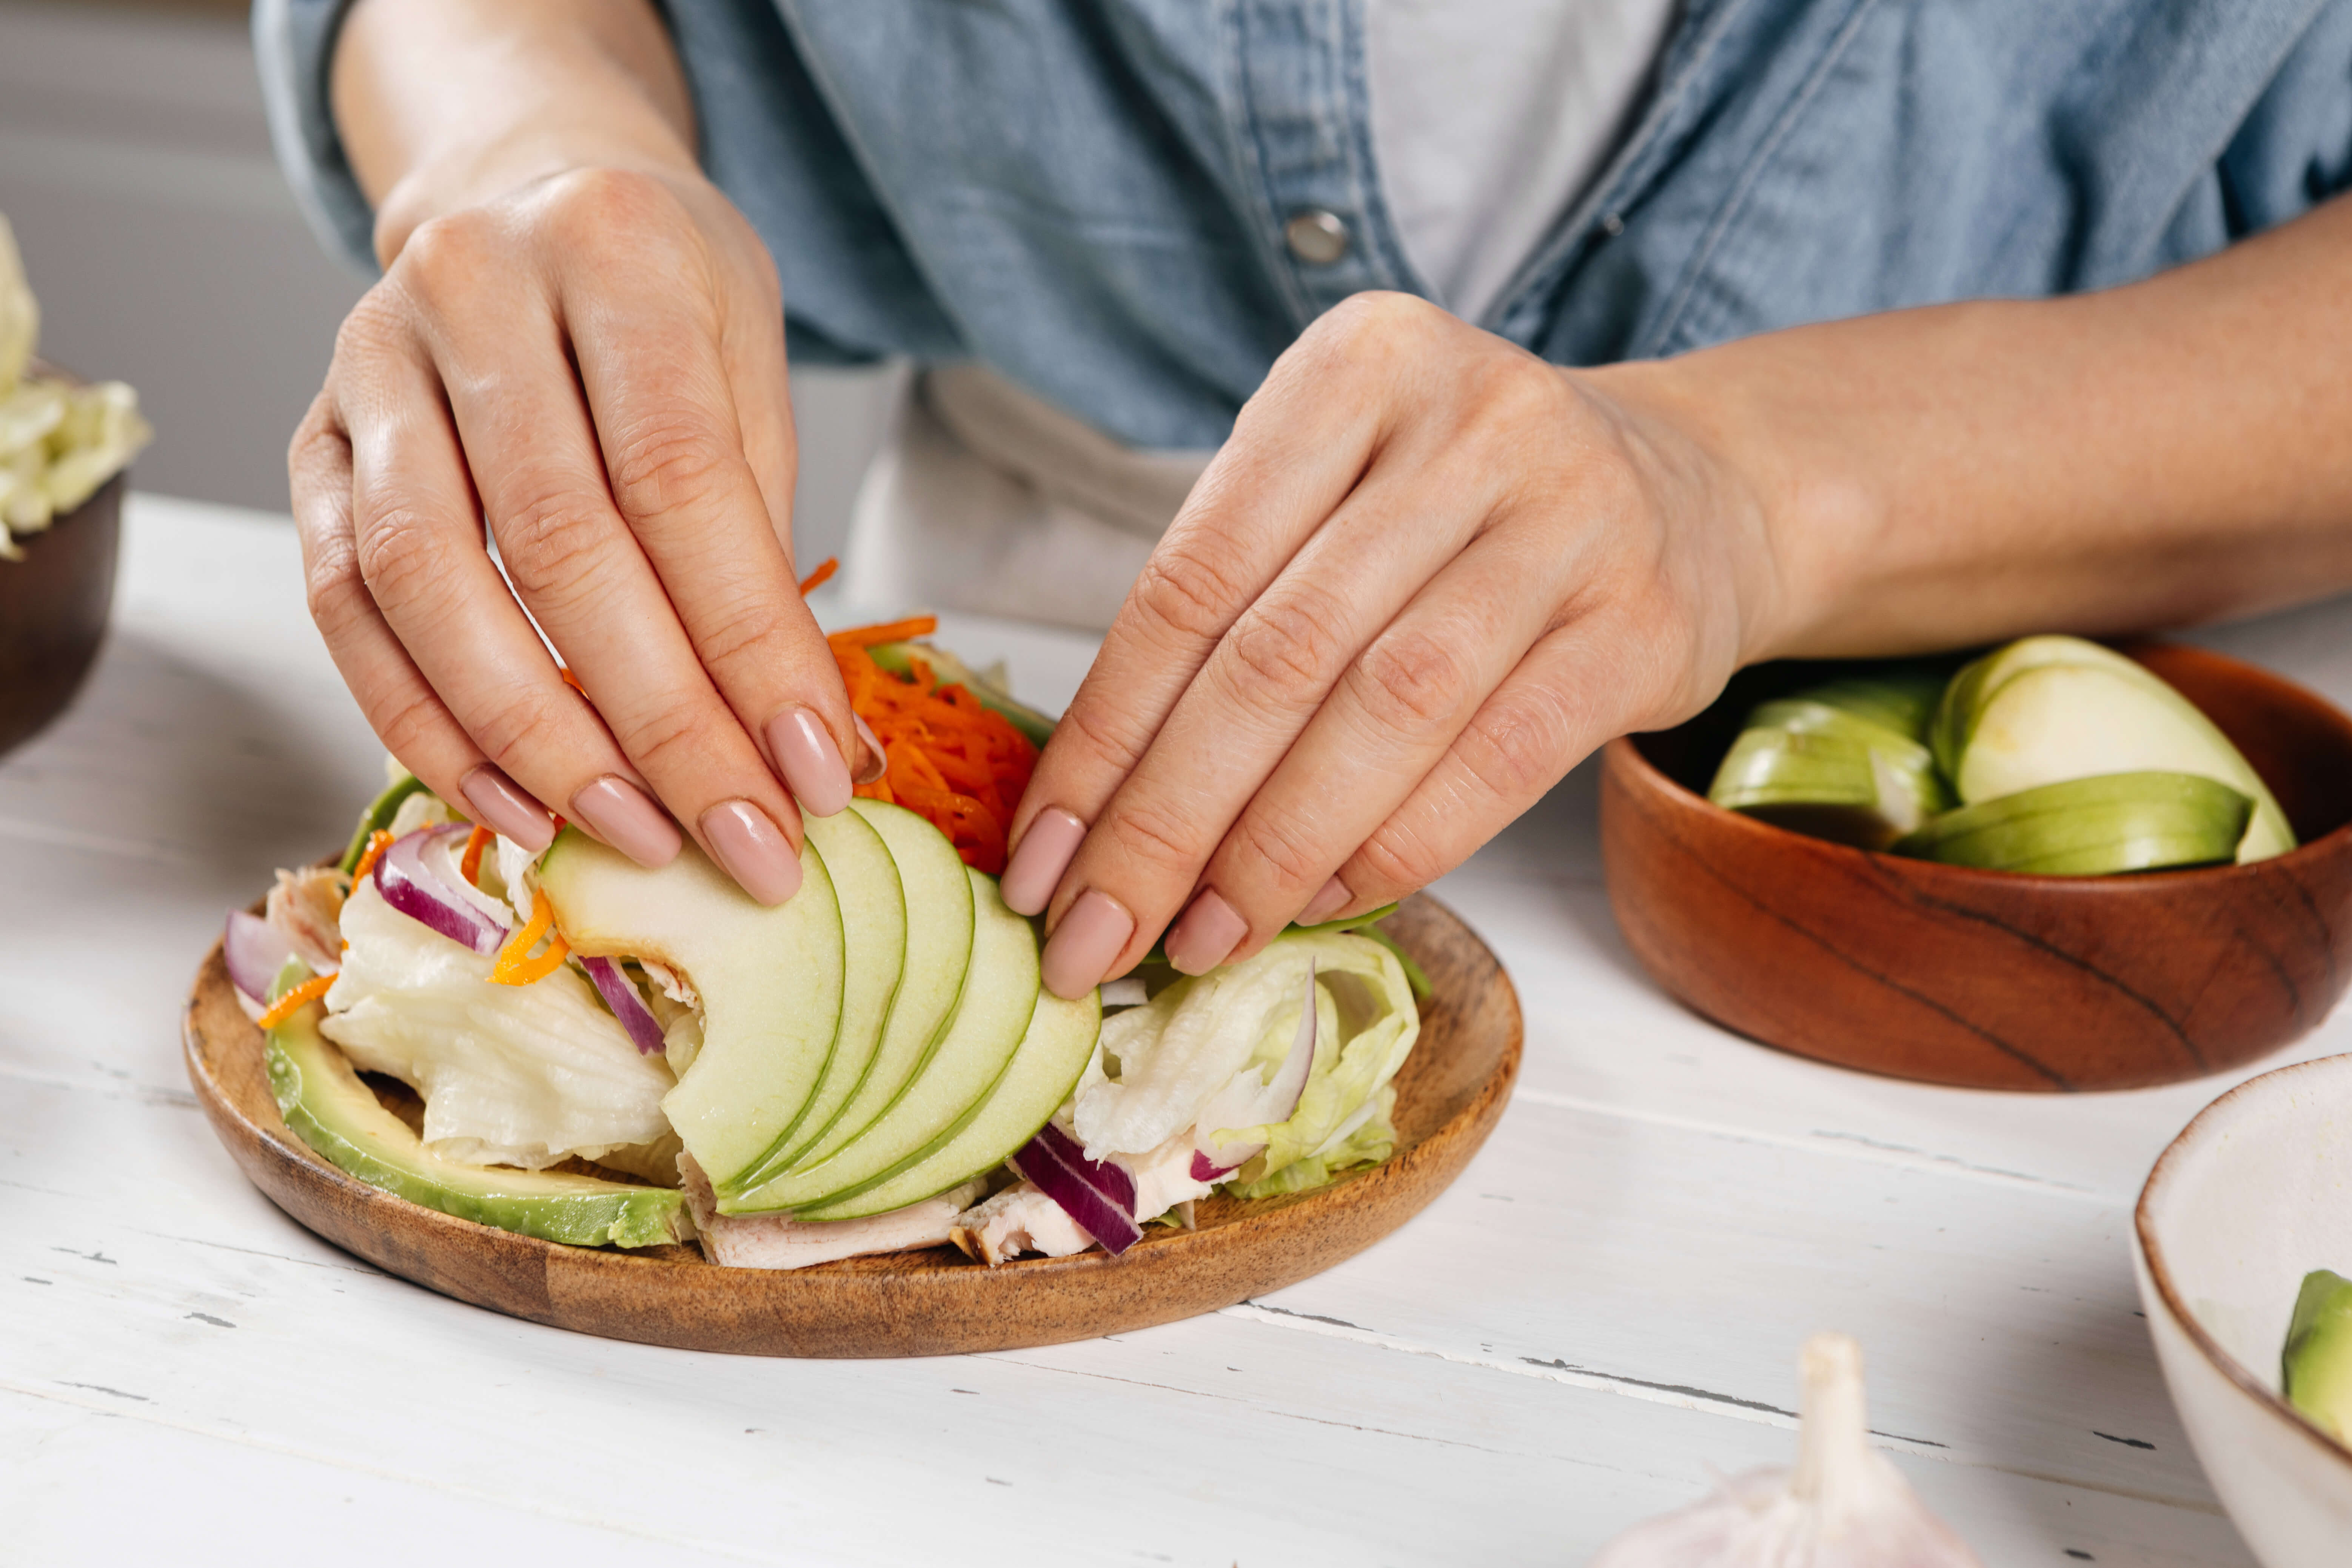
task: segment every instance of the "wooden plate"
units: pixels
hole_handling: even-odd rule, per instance
[[[1523,1028],[1514,989],[1493,954],[1450,910],[1416,896],[1385,927],[1424,967],[1433,984],[1419,1041],[1396,1079],[1399,1150],[1386,1162],[1314,1192],[1249,1202],[1216,1197],[1199,1204],[1194,1232],[1155,1226],[1126,1255],[1024,1259],[990,1269],[948,1247],[784,1271],[715,1268],[689,1246],[626,1252],[551,1244],[444,1215],[358,1182],[316,1155],[282,1123],[263,1069],[264,1037],[238,1007],[216,944],[198,973],[183,1025],[188,1075],[215,1131],[249,1179],[298,1222],[341,1247],[425,1288],[516,1317],[601,1336],[692,1349],[768,1355],[855,1357],[961,1353],[1049,1344],[1118,1332],[1207,1312],[1303,1279],[1357,1253],[1403,1224],[1453,1182],[1499,1119],[1518,1069]]]

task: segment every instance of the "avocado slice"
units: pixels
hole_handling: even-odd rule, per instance
[[[972,882],[950,842],[929,820],[896,805],[857,798],[851,808],[880,835],[900,878],[908,920],[907,944],[902,977],[883,1032],[865,1077],[828,1126],[814,1131],[803,1148],[782,1160],[770,1159],[742,1184],[751,1187],[787,1169],[804,1169],[830,1158],[893,1104],[935,1048],[953,1014],[970,967],[975,926]]]
[[[408,1126],[383,1106],[344,1056],[318,1032],[323,1008],[314,1002],[269,1032],[265,1066],[279,1110],[289,1128],[317,1153],[361,1181],[415,1203],[470,1221],[556,1242],[583,1246],[648,1247],[683,1240],[690,1234],[680,1191],[609,1182],[571,1173],[475,1166],[446,1160],[426,1149]],[[309,977],[309,970],[296,960],[279,974],[273,995]]]
[[[551,901],[558,929],[579,956],[625,956],[655,961],[683,974],[701,995],[704,1044],[662,1107],[689,1152],[715,1182],[740,1177],[760,1161],[799,1120],[825,1071],[844,1015],[846,967],[842,908],[825,863],[812,840],[803,846],[803,887],[781,907],[765,908],[742,891],[691,844],[658,871],[642,868],[616,851],[567,827],[540,864],[539,884]]]
[[[2200,774],[2142,772],[2069,780],[1993,798],[1943,814],[1892,846],[1895,854],[1970,868],[2054,876],[2099,876],[2230,861],[2245,832],[2252,803],[2241,793]]]
[[[2022,638],[1970,665],[1954,679],[1932,725],[1932,745],[1962,803],[1971,805],[2069,780],[2127,773],[2163,772],[2201,775],[2231,787],[2252,801],[2252,816],[2233,857],[2242,863],[2283,853],[2296,846],[2293,829],[2266,785],[2221,730],[2182,695],[2141,665],[2096,644],[2066,636]]]
[[[423,782],[413,774],[404,774],[387,786],[362,813],[338,868],[347,875],[354,869],[370,837],[377,831],[389,827],[403,803],[411,795],[424,789]]]
[[[718,1208],[730,1214],[795,1209],[833,1201],[904,1165],[948,1140],[968,1111],[987,1097],[1012,1061],[1034,1016],[1042,991],[1037,935],[1028,921],[1004,908],[994,879],[966,868],[976,919],[970,970],[946,1034],[902,1093],[870,1126],[820,1163],[758,1183],[718,1189]]]
[[[2352,1280],[2325,1269],[2307,1274],[2301,1287],[2283,1352],[2283,1390],[2290,1404],[2338,1441],[2352,1447]]]
[[[761,1163],[763,1167],[781,1168],[830,1125],[866,1077],[881,1040],[905,972],[909,917],[901,879],[886,843],[862,816],[846,810],[830,817],[803,816],[805,835],[826,865],[841,908],[845,968],[841,1021],[826,1067],[803,1113]]]
[[[1027,1143],[1070,1093],[1091,1056],[1101,1027],[1099,992],[1091,992],[1075,1002],[1041,992],[1034,1016],[1010,1066],[986,1098],[970,1110],[936,1146],[850,1193],[822,1205],[795,1211],[798,1221],[846,1220],[885,1213],[912,1204],[992,1170]]]

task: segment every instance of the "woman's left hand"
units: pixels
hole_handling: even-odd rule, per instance
[[[1324,315],[1277,363],[1144,570],[1042,761],[1018,815],[1003,894],[1016,911],[1047,911],[1046,985],[1072,996],[1137,963],[1165,927],[1171,963],[1192,973],[1253,952],[1295,919],[1309,924],[1380,906],[1434,880],[1509,823],[1605,739],[1688,717],[1773,639],[1780,580],[1759,497],[1647,389],[1656,366],[1569,372],[1408,296],[1365,294]]]

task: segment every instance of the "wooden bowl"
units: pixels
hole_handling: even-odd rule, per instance
[[[0,560],[0,753],[5,753],[42,728],[69,703],[95,659],[108,619],[116,569],[121,505],[128,477],[118,474],[79,508],[56,519],[47,530],[19,540],[26,557],[21,561]],[[36,360],[31,370],[43,376],[60,377],[66,374]]]
[[[1305,1278],[1360,1251],[1417,1214],[1457,1176],[1499,1119],[1519,1067],[1522,1025],[1514,990],[1491,952],[1449,910],[1426,897],[1412,899],[1386,926],[1427,971],[1434,994],[1422,1005],[1423,1034],[1396,1079],[1398,1148],[1389,1160],[1312,1192],[1245,1203],[1218,1196],[1197,1205],[1195,1231],[1154,1226],[1126,1255],[1024,1259],[990,1268],[946,1247],[781,1272],[711,1266],[690,1246],[627,1252],[559,1245],[457,1219],[362,1184],[321,1159],[283,1125],[263,1070],[263,1037],[236,1005],[216,945],[199,972],[183,1026],[187,1072],[214,1130],[251,1181],[297,1221],[341,1247],[431,1289],[515,1317],[602,1336],[692,1349],[787,1356],[862,1357],[961,1353],[1043,1345],[1109,1334],[1208,1312]]]
[[[2255,864],[2096,879],[2049,878],[1963,868],[1876,854],[1796,834],[1711,805],[1702,793],[1741,719],[1755,702],[1818,674],[1818,667],[1769,667],[1745,673],[1709,711],[1675,730],[1619,740],[1606,750],[1601,789],[1602,858],[1615,914],[1630,945],[1659,983],[1695,1010],[1757,1040],[1835,1064],[1911,1079],[1976,1088],[2055,1090],[2120,1089],[2177,1081],[2238,1066],[2295,1038],[2321,1022],[2352,976],[2352,721],[2309,691],[2239,660],[2189,647],[2147,644],[2124,647],[2212,717],[2272,787],[2303,843],[2294,852]]]
[[[2266,1568],[2342,1568],[2352,1539],[2352,1451],[2306,1418],[2281,1396],[2282,1352],[2302,1279],[2313,1268],[2352,1270],[2352,1208],[2343,1198],[2352,1176],[2352,1056],[2335,1056],[2288,1067],[2249,1080],[2207,1107],[2163,1152],[2142,1191],[2134,1219],[2134,1251],[2139,1293],[2167,1384],[2190,1444],[2233,1522]]]

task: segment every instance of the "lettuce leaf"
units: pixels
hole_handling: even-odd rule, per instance
[[[1345,1169],[1385,1160],[1394,1150],[1395,1132],[1391,1119],[1395,1096],[1393,1086],[1384,1086],[1374,1099],[1371,1113],[1356,1128],[1322,1152],[1297,1158],[1253,1180],[1245,1179],[1251,1167],[1246,1165],[1227,1189],[1241,1198],[1255,1198],[1308,1190],[1326,1184]]]
[[[1388,1086],[1418,1037],[1420,1023],[1411,982],[1395,954],[1379,941],[1350,932],[1292,931],[1278,937],[1250,961],[1170,984],[1146,1004],[1105,1018],[1099,1060],[1082,1079],[1072,1104],[1071,1128],[1091,1159],[1142,1153],[1191,1129],[1202,1143],[1265,1142],[1265,1151],[1244,1167],[1244,1183],[1285,1192],[1321,1184],[1337,1169],[1384,1156],[1394,1142]],[[1244,1074],[1251,1089],[1267,1082],[1290,1050],[1299,1022],[1311,963],[1318,1020],[1314,1063],[1297,1108],[1287,1121],[1246,1130],[1209,1127],[1200,1120],[1220,1093]]]
[[[494,958],[476,953],[390,908],[366,880],[343,905],[340,929],[349,943],[321,1029],[361,1069],[385,1073],[410,1084],[425,1100],[424,1141],[437,1155],[467,1163],[543,1168],[573,1154],[586,1159],[661,1141],[672,1131],[659,1104],[676,1079],[661,1056],[643,1057],[583,975],[567,964],[532,985],[506,986],[488,979]]]

